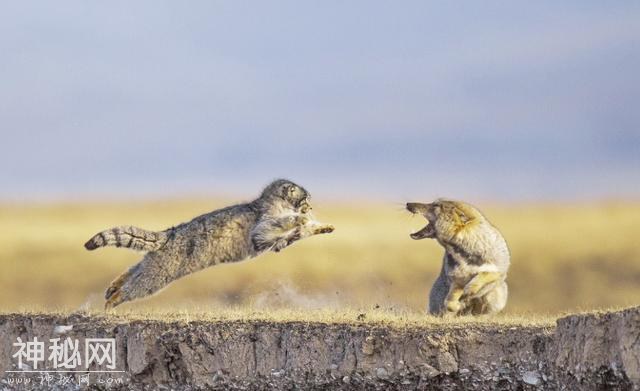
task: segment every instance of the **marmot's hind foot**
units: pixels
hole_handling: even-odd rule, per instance
[[[451,314],[458,314],[463,308],[463,304],[459,301],[449,301],[445,303],[446,308],[446,312],[450,313]]]

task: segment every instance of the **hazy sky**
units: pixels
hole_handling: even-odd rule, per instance
[[[445,196],[475,199],[536,200],[640,197],[640,2],[532,1],[488,2],[259,1],[119,2],[62,1],[58,2],[1,2],[0,7],[0,199],[79,198],[97,196],[129,197],[198,194],[252,195],[272,178],[283,176],[297,180],[318,197],[361,197],[404,200]]]

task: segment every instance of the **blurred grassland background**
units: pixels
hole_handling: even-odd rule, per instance
[[[405,213],[402,203],[326,203],[316,200],[314,210],[319,220],[333,223],[336,227],[334,234],[315,237],[302,241],[280,253],[269,253],[251,261],[214,267],[181,279],[152,298],[121,306],[130,310],[157,308],[170,311],[193,307],[203,308],[238,305],[252,309],[288,308],[308,310],[379,307],[399,310],[424,311],[431,284],[439,271],[443,251],[433,240],[413,241],[407,235],[425,224],[423,218]],[[640,202],[619,202],[560,203],[530,203],[476,204],[505,235],[512,253],[512,266],[509,274],[510,298],[506,312],[555,314],[566,311],[585,310],[640,304],[640,246],[638,242]],[[0,287],[0,310],[9,311],[30,307],[53,309],[101,309],[103,291],[116,276],[139,260],[142,254],[114,248],[91,252],[84,251],[83,244],[95,232],[115,225],[130,224],[150,229],[163,229],[232,202],[201,199],[155,201],[16,204],[6,203],[0,206]]]
[[[64,3],[0,2],[0,11],[0,281],[0,312],[21,309],[100,309],[108,283],[141,258],[140,254],[113,248],[87,253],[82,244],[97,231],[124,223],[159,230],[249,196],[275,177],[291,178],[311,191],[318,219],[335,224],[334,234],[307,239],[278,254],[268,253],[253,261],[211,268],[179,280],[151,299],[124,305],[118,311],[205,309],[292,309],[371,308],[407,310],[423,315],[430,287],[439,270],[443,251],[434,241],[413,241],[407,235],[425,222],[404,212],[402,201],[427,201],[440,196],[458,198],[478,205],[503,232],[513,252],[507,312],[542,314],[640,304],[640,76],[640,2],[509,2],[341,1],[301,2],[139,1],[91,2],[71,0]]]

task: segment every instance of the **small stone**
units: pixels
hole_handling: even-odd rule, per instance
[[[57,325],[56,327],[55,325],[53,332],[57,334],[63,334],[68,332],[72,330],[73,329],[73,325]]]
[[[349,376],[345,376],[342,378],[342,382],[346,384],[350,384],[351,379],[350,378]]]
[[[458,364],[454,356],[450,352],[446,351],[442,351],[437,354],[436,358],[438,366],[438,371],[445,373],[452,373],[458,371]]]
[[[338,365],[336,364],[331,364],[330,367],[331,370],[336,370],[338,369]]]
[[[386,369],[381,367],[376,369],[376,375],[378,378],[385,379],[388,377],[388,373]]]
[[[363,354],[368,355],[373,355],[375,350],[375,339],[373,336],[369,336],[365,338],[365,340],[362,345],[362,350]]]
[[[428,380],[429,379],[437,376],[441,373],[437,369],[430,365],[425,363],[426,364],[422,364],[425,374]]]
[[[468,375],[471,371],[468,369],[464,368],[459,370],[459,373],[464,376],[464,375]]]
[[[540,376],[540,374],[536,371],[526,371],[522,376],[522,380],[527,384],[535,386],[539,385],[541,381]]]

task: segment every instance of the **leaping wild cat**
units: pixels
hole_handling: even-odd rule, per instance
[[[410,236],[414,239],[434,238],[444,247],[445,253],[440,274],[432,286],[429,297],[429,312],[433,314],[476,315],[497,313],[505,307],[508,294],[506,278],[510,262],[510,254],[505,240],[501,234],[484,216],[479,210],[463,202],[441,199],[429,204],[407,203],[407,210],[415,214],[422,214],[428,221],[427,226]]]
[[[85,248],[91,250],[106,246],[124,247],[147,252],[141,261],[113,281],[105,294],[105,308],[109,309],[125,302],[151,295],[178,278],[217,264],[236,262],[255,257],[268,250],[278,252],[296,241],[313,235],[333,232],[334,226],[315,221],[310,211],[310,195],[304,188],[286,180],[281,179],[273,182],[264,189],[260,197],[251,202],[228,207],[199,216],[190,221],[160,232],[150,231],[130,226],[121,226],[100,232],[86,242]]]

